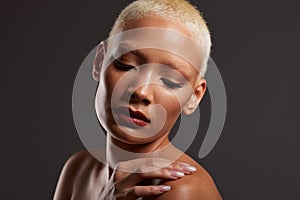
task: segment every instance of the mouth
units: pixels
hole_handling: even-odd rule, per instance
[[[122,108],[118,110],[121,112],[117,112],[118,115],[121,120],[122,121],[127,123],[125,124],[133,125],[133,124],[138,126],[143,127],[151,123],[151,120],[142,112],[137,110],[137,111],[134,110],[129,107],[130,108]],[[129,112],[129,117],[128,115]]]

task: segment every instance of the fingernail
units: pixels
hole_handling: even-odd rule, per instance
[[[197,169],[195,167],[191,166],[185,166],[185,165],[182,167],[184,171],[185,170],[191,172],[195,172]]]
[[[185,174],[183,172],[175,171],[171,171],[171,176],[176,177],[183,177]]]
[[[159,188],[161,189],[159,190],[163,192],[171,190],[171,186],[162,186]]]

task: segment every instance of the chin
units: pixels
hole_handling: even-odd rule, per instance
[[[152,136],[148,137],[137,137],[127,133],[123,131],[117,126],[109,126],[108,129],[108,133],[113,141],[118,144],[121,145],[135,145],[139,146],[149,144],[154,143],[164,136],[166,132],[163,133],[162,131]],[[137,131],[139,130],[135,130],[133,131]]]
[[[109,129],[109,133],[112,138],[117,141],[125,144],[136,145],[140,145],[150,143],[154,141],[155,140],[151,137],[146,138],[136,137],[127,133],[126,133],[123,131],[118,127],[114,128]]]

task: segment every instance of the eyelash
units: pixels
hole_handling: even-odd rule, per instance
[[[183,86],[183,84],[181,83],[175,83],[167,79],[163,78],[161,78],[161,79],[167,87],[172,88],[170,89],[177,88],[182,88]]]
[[[120,70],[128,71],[135,68],[134,66],[128,65],[123,63],[117,59],[115,59],[114,62],[116,68]],[[182,88],[183,86],[183,84],[181,83],[175,83],[165,78],[161,78],[160,80],[168,87],[172,89],[177,88]]]
[[[116,68],[120,70],[128,71],[135,68],[134,66],[128,65],[123,63],[117,59],[115,59],[114,62]]]

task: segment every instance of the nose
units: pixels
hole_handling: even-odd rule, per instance
[[[148,105],[152,103],[154,99],[153,89],[153,85],[149,84],[145,84],[145,85],[138,86],[133,92],[130,92],[131,97],[130,98],[130,103],[143,103],[144,105]]]
[[[130,96],[130,102],[133,103],[138,103],[140,102],[146,105],[150,104],[154,101],[155,83],[154,85],[155,73],[151,70],[145,70],[143,74],[143,72],[139,73],[139,74],[133,82],[131,86],[128,88],[128,92]]]

